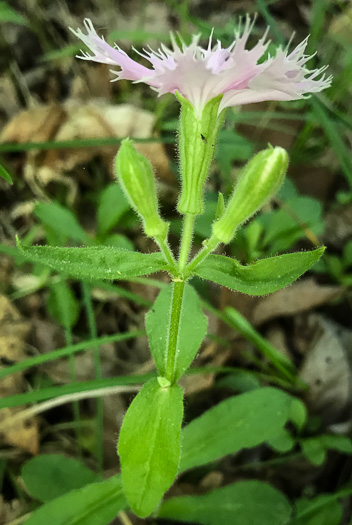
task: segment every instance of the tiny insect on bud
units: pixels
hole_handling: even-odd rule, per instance
[[[221,242],[226,244],[230,242],[234,236],[237,228],[259,210],[278,190],[283,182],[288,165],[289,159],[286,150],[280,147],[271,147],[259,153],[247,163],[239,177],[238,181],[230,198],[224,213],[219,220],[213,224],[213,235]]]
[[[158,209],[158,202],[155,184],[154,172],[150,163],[142,154],[136,151],[131,140],[127,138],[122,141],[120,149],[117,155],[115,164],[116,170],[116,176],[131,205],[140,216],[143,222],[143,226],[146,234],[151,237],[158,238],[166,238],[169,225],[160,217]]]

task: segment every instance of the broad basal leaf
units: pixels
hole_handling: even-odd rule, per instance
[[[182,302],[177,344],[177,351],[175,367],[175,374],[176,380],[179,379],[191,364],[207,332],[207,319],[202,310],[199,298],[194,288],[190,285],[186,284],[184,290]],[[166,371],[167,355],[169,339],[169,330],[172,300],[174,287],[174,282],[160,292],[152,308],[146,316],[146,327],[151,351],[157,367],[160,376],[166,376]]]
[[[288,521],[291,513],[290,504],[282,493],[265,483],[258,481],[244,481],[229,485],[200,496],[187,496],[172,498],[163,503],[159,513],[159,517],[207,525],[282,525]]]
[[[127,279],[130,277],[150,274],[167,268],[167,264],[164,259],[161,253],[156,253],[146,254],[118,249],[112,247],[100,246],[76,248],[72,248],[45,246],[38,246],[26,247],[22,246],[18,243],[19,248],[29,261],[46,265],[58,272],[80,279],[107,279],[111,280],[120,279]]]
[[[275,291],[285,287],[293,282],[297,279],[319,260],[323,253],[325,248],[321,247],[312,251],[292,253],[260,260],[246,266],[241,265],[238,261],[225,256],[217,255],[211,255],[194,271],[198,276],[234,290],[251,295],[264,295]]]
[[[120,457],[124,491],[127,499],[133,511],[140,517],[144,517],[150,514],[156,507],[164,494],[172,484],[176,476],[179,464],[181,427],[183,414],[183,396],[182,389],[176,384],[163,389],[156,378],[146,383],[129,408],[124,419],[119,438],[118,449]]]
[[[183,430],[182,451],[180,470],[182,471],[209,463],[228,454],[233,454],[244,448],[250,448],[258,445],[277,435],[289,419],[291,415],[291,398],[285,393],[280,390],[268,387],[256,389],[247,393],[232,397],[220,403],[189,423]]]
[[[81,489],[72,491],[44,505],[32,513],[25,525],[107,525],[112,522],[119,512],[124,509],[127,505],[124,495],[120,476],[114,476],[102,482],[92,483]],[[51,480],[54,484],[55,479]]]
[[[22,478],[31,496],[43,502],[48,502],[73,490],[81,488],[95,481],[98,481],[98,475],[89,469],[84,463],[73,458],[70,458],[60,454],[42,454],[28,460],[22,468]]]

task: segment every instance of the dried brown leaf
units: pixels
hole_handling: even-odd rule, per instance
[[[342,294],[343,289],[339,286],[318,285],[313,278],[307,278],[299,281],[288,287],[278,291],[263,298],[256,304],[252,313],[252,321],[255,325],[259,325],[272,319],[279,317],[291,316],[302,312],[307,311],[327,303]]]

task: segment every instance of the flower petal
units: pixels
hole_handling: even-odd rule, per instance
[[[82,56],[78,56],[78,58],[121,67],[121,72],[118,73],[120,80],[122,78],[134,81],[151,74],[153,72],[132,59],[122,50],[117,45],[115,49],[105,42],[106,41],[98,36],[90,19],[85,18],[84,24],[88,34],[84,34],[79,28],[75,32],[71,27],[70,29],[78,38],[82,40],[87,47],[93,52],[93,57],[87,53],[82,52]]]

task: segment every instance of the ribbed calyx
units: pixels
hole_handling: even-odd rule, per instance
[[[203,194],[204,186],[214,154],[218,132],[224,120],[224,111],[218,116],[219,106],[223,95],[220,95],[210,100],[204,107],[200,115],[197,115],[193,106],[189,101],[176,92],[176,95],[181,104],[180,128],[179,133],[179,150],[181,177],[181,181],[182,185],[180,198],[177,207],[180,214],[190,214],[199,215],[204,212]]]

